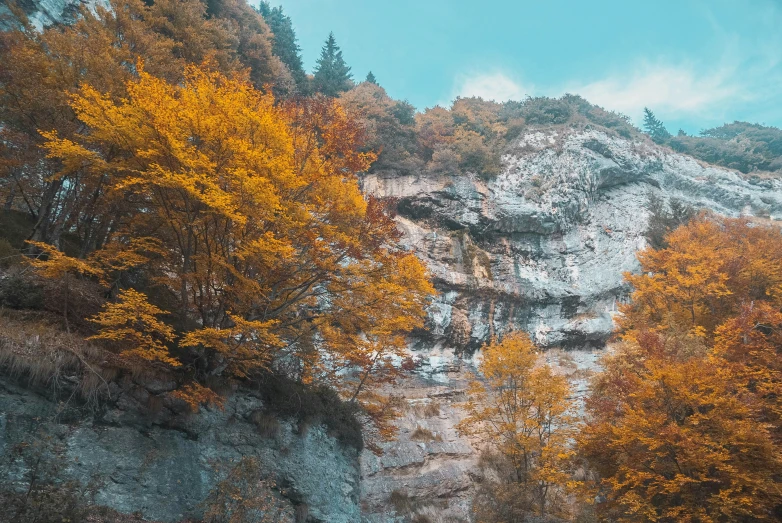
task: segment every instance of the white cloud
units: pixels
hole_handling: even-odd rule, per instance
[[[738,118],[770,123],[782,120],[782,107],[776,102],[782,89],[782,34],[774,31],[782,22],[782,10],[776,0],[756,0],[753,7],[755,32],[751,34],[735,32],[733,27],[722,27],[711,13],[708,4],[703,4],[703,16],[710,20],[720,47],[708,58],[697,53],[678,59],[662,56],[642,56],[627,64],[614,64],[613,70],[596,70],[592,81],[573,79],[534,85],[519,81],[525,71],[510,72],[496,69],[460,75],[455,78],[450,100],[439,105],[448,106],[453,98],[475,96],[494,101],[522,100],[528,96],[560,96],[565,93],[578,94],[592,103],[630,116],[637,125],[642,123],[643,107],[650,107],[662,120],[710,122],[726,121]]]
[[[712,115],[732,103],[747,100],[749,92],[737,70],[733,67],[722,67],[716,71],[699,74],[693,67],[686,65],[645,65],[627,74],[610,76],[595,82],[568,87],[567,91],[579,94],[592,103],[626,114],[639,121],[643,107],[647,106],[663,115],[688,115],[695,116],[708,114]]]
[[[454,84],[451,98],[448,102],[439,104],[447,107],[455,97],[478,97],[499,102],[511,100],[522,100],[532,93],[532,87],[524,85],[514,80],[508,75],[502,72],[493,72],[491,73],[478,73],[458,76]]]

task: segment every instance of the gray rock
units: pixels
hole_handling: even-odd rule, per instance
[[[262,437],[250,418],[251,413],[263,407],[261,400],[241,390],[228,399],[224,409],[203,407],[199,414],[187,416],[166,415],[145,420],[117,406],[102,416],[73,418],[67,421],[54,421],[58,405],[0,376],[0,478],[24,488],[25,464],[12,458],[14,449],[37,438],[49,438],[63,449],[61,479],[74,479],[85,485],[97,484],[96,502],[125,513],[140,512],[147,518],[168,522],[199,516],[203,509],[202,502],[233,465],[244,457],[256,457],[263,473],[283,489],[283,497],[293,504],[306,504],[313,521],[351,523],[360,521],[358,451],[342,446],[320,427],[312,427],[300,436],[289,421],[281,420],[279,433],[273,438]],[[132,395],[126,388],[122,396]],[[124,408],[134,409],[133,402]]]
[[[489,182],[473,174],[392,176],[368,175],[362,180],[365,191],[380,197],[398,197],[398,226],[403,234],[403,243],[424,261],[434,278],[438,294],[430,308],[426,334],[410,341],[411,352],[421,364],[417,377],[392,392],[406,396],[436,398],[443,403],[443,416],[435,420],[408,413],[400,422],[399,440],[383,445],[383,457],[362,453],[362,501],[368,521],[409,521],[395,511],[389,497],[394,490],[412,498],[432,522],[468,520],[470,494],[478,453],[471,442],[454,431],[461,416],[461,392],[474,372],[481,353],[476,350],[490,338],[512,329],[526,330],[546,351],[546,358],[569,374],[578,398],[588,391],[588,376],[597,369],[600,350],[613,331],[617,307],[630,293],[622,274],[640,269],[635,254],[646,246],[649,193],[666,200],[674,197],[693,207],[731,216],[748,214],[782,220],[782,180],[749,178],[731,170],[710,166],[645,141],[628,141],[597,131],[571,131],[565,134],[537,131],[522,136],[503,161],[503,171]],[[444,435],[448,446],[411,441],[411,435],[419,424]]]

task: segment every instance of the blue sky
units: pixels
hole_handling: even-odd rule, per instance
[[[580,94],[595,104],[627,114],[638,124],[643,106],[649,106],[674,133],[680,127],[691,133],[729,121],[742,120],[782,126],[782,0],[622,0],[534,0],[271,0],[272,5],[281,5],[293,21],[308,72],[312,70],[324,40],[332,30],[356,79],[363,79],[370,69],[393,98],[406,99],[420,109],[438,104],[447,105],[456,95],[475,95],[497,100],[522,99],[527,95],[558,96],[566,92]]]

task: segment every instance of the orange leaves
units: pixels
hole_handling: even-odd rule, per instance
[[[580,435],[580,451],[601,474],[610,493],[608,509],[611,515],[623,521],[721,521],[723,516],[733,520],[749,517],[763,517],[773,496],[772,478],[781,465],[768,434],[753,419],[753,407],[732,384],[732,375],[720,371],[717,362],[695,357],[680,361],[649,355],[641,362],[634,364],[637,372],[623,375],[630,383],[623,385],[624,396],[611,396],[612,404],[590,402],[591,419]],[[635,357],[622,351],[607,363],[608,373],[620,360]],[[600,394],[610,392],[605,383],[613,374],[599,376]]]
[[[709,521],[772,520],[771,509],[782,501],[777,482],[782,466],[777,447],[782,440],[779,396],[782,391],[782,368],[778,362],[782,346],[779,286],[782,279],[779,256],[782,251],[782,234],[779,229],[732,219],[715,219],[703,216],[667,236],[668,248],[645,251],[639,255],[643,273],[628,278],[636,289],[622,321],[624,344],[604,362],[605,370],[595,378],[587,405],[590,419],[578,439],[581,452],[603,478],[602,486],[608,497],[607,516],[622,521]]]
[[[28,241],[27,243],[32,246],[41,251],[43,256],[40,255],[30,260],[31,264],[39,274],[46,278],[57,279],[63,279],[68,274],[80,274],[96,276],[101,275],[102,271],[94,265],[83,260],[68,256],[54,246],[42,242]]]
[[[493,342],[482,349],[483,358],[478,368],[486,380],[470,383],[469,400],[466,405],[467,417],[457,426],[461,432],[477,436],[507,459],[514,469],[514,482],[524,487],[525,494],[532,500],[525,510],[536,510],[543,515],[547,512],[553,499],[569,488],[570,475],[569,468],[573,452],[569,444],[574,428],[573,404],[570,387],[565,377],[553,373],[551,368],[543,362],[528,336],[523,333],[510,333],[499,343]]]
[[[406,334],[423,324],[424,308],[433,291],[422,264],[412,255],[397,251],[398,231],[378,200],[364,200],[355,174],[368,168],[375,155],[360,151],[363,129],[333,100],[319,98],[276,105],[271,95],[263,94],[238,77],[227,77],[203,67],[187,67],[182,84],[172,84],[149,75],[140,65],[138,79],[126,83],[127,99],[117,101],[86,85],[71,103],[86,132],[68,140],[46,133],[48,152],[68,166],[60,176],[77,176],[80,184],[92,187],[113,215],[99,217],[111,223],[110,232],[90,258],[114,275],[130,270],[143,271],[148,281],[164,287],[169,300],[166,312],[186,329],[177,344],[207,362],[208,372],[247,377],[270,369],[278,357],[302,380],[321,379],[340,388],[350,398],[370,401],[369,387],[399,375],[397,360],[404,355]],[[133,294],[121,294],[119,302],[109,305],[101,318],[103,339],[137,346],[134,353],[170,363],[162,345],[174,343],[159,316],[164,312]]]
[[[106,304],[103,311],[89,320],[100,326],[99,333],[88,338],[94,340],[105,340],[117,344],[126,356],[138,357],[144,360],[161,362],[173,366],[180,366],[179,362],[169,355],[166,345],[174,340],[174,330],[157,318],[165,312],[149,303],[145,295],[129,288],[120,292],[117,302]]]
[[[237,377],[248,377],[248,371],[269,370],[276,352],[283,344],[273,330],[278,321],[250,321],[234,315],[229,315],[233,324],[229,327],[220,329],[207,327],[192,331],[186,334],[180,343],[181,347],[196,347],[201,346],[212,349],[226,358],[231,362],[230,371]]]
[[[753,300],[770,300],[782,305],[782,297],[779,293],[782,283],[782,266],[778,254],[782,249],[782,234],[778,229],[750,224],[740,219],[718,220],[703,216],[667,236],[669,247],[659,250],[649,249],[638,254],[643,273],[637,275],[627,275],[627,279],[634,287],[633,304],[624,311],[628,318],[622,321],[624,325],[635,330],[645,328],[660,329],[675,328],[711,337],[719,324],[737,311],[740,306]]]
[[[198,412],[201,405],[210,405],[215,406],[221,409],[224,407],[224,399],[219,395],[209,388],[203,386],[194,381],[179,388],[171,393],[172,396],[185,402],[188,406],[191,412]]]

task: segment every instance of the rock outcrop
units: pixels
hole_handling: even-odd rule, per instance
[[[422,362],[420,375],[395,391],[410,404],[438,401],[441,415],[419,416],[413,407],[401,421],[400,440],[386,445],[383,457],[363,456],[362,499],[369,518],[375,521],[408,520],[416,510],[433,521],[455,521],[468,519],[468,498],[478,455],[470,442],[458,436],[453,427],[460,418],[458,401],[474,369],[474,351],[492,336],[513,329],[525,329],[539,345],[550,349],[548,358],[576,377],[576,388],[582,393],[586,386],[585,372],[595,367],[598,353],[611,335],[618,306],[629,294],[622,273],[639,269],[635,253],[646,246],[649,195],[668,201],[674,197],[690,207],[732,216],[750,215],[765,219],[782,219],[782,180],[744,175],[727,169],[709,166],[646,141],[627,140],[598,131],[557,130],[532,132],[522,136],[503,160],[503,172],[489,180],[472,173],[398,176],[367,175],[362,182],[366,192],[395,201],[404,244],[427,264],[439,293],[429,312],[428,329],[411,342],[411,351]],[[441,436],[441,441],[418,442],[412,435],[418,426]],[[408,500],[401,509],[394,500]]]
[[[58,23],[68,23],[75,19],[82,4],[90,9],[94,9],[97,5],[106,5],[102,0],[23,0],[16,3],[24,12],[30,24],[35,28],[39,30]],[[6,5],[0,3],[0,30],[5,30],[14,18]],[[7,17],[7,20],[2,20]]]
[[[290,520],[333,523],[356,523],[360,521],[358,452],[339,443],[317,425],[302,431],[289,421],[269,418],[262,402],[253,392],[240,390],[230,396],[223,408],[202,408],[198,414],[189,414],[167,402],[150,411],[150,389],[126,382],[119,386],[112,384],[112,399],[107,409],[92,413],[54,402],[6,378],[0,377],[0,473],[4,488],[28,489],[30,479],[31,462],[21,458],[27,448],[50,455],[48,459],[57,459],[57,481],[74,481],[95,490],[94,502],[124,513],[139,513],[149,520],[172,522],[199,517],[204,511],[204,500],[243,458],[254,458],[261,475],[275,484],[274,491]],[[50,472],[42,469],[36,473],[42,475]]]
[[[428,336],[419,338],[422,346],[450,346],[460,351],[476,349],[492,335],[508,329],[525,329],[542,347],[600,347],[611,333],[616,304],[628,295],[622,272],[638,270],[635,253],[646,246],[649,194],[666,199],[675,198],[692,207],[735,216],[745,214],[782,220],[782,180],[746,177],[737,172],[705,165],[647,142],[620,139],[595,130],[565,134],[535,132],[522,137],[511,153],[505,156],[502,174],[487,181],[473,174],[403,176],[388,178],[372,174],[363,180],[365,191],[380,197],[395,198],[405,245],[416,252],[428,266],[441,293],[430,312]]]

